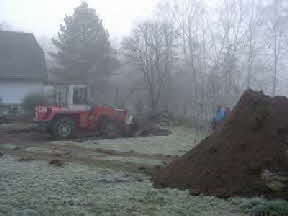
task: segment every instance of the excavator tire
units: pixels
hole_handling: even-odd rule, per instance
[[[107,120],[102,122],[101,129],[102,136],[106,138],[117,138],[123,136],[123,134],[121,128],[121,127],[117,121],[107,119]]]
[[[59,117],[54,120],[53,121],[51,126],[50,131],[53,137],[59,139],[64,139],[71,138],[75,133],[76,127],[76,123],[73,118],[72,118],[64,116],[63,117]]]

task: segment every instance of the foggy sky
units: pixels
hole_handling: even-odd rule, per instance
[[[74,8],[80,4],[82,0],[0,0],[0,23],[5,22],[12,25],[13,29],[28,32],[32,32],[38,36],[52,36],[56,34],[59,28],[60,23],[63,23],[64,14],[72,14]],[[105,25],[112,37],[117,38],[121,37],[129,32],[133,26],[134,23],[151,14],[157,1],[153,0],[87,0],[89,7],[95,8],[98,15],[102,18]]]

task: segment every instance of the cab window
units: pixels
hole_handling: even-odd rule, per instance
[[[87,88],[74,88],[73,93],[73,104],[78,105],[82,105],[87,104]]]

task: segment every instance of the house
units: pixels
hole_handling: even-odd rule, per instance
[[[4,31],[0,31],[0,98],[3,104],[21,104],[25,96],[34,93],[41,94],[44,90],[44,86],[47,79],[47,72],[44,53],[41,47],[40,47],[33,34],[29,33],[16,32]]]

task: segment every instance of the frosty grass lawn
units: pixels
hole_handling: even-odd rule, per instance
[[[0,161],[0,215],[7,216],[11,215],[20,216],[55,216],[93,215],[102,216],[147,216],[167,216],[171,215],[180,216],[186,216],[223,215],[232,216],[241,214],[233,213],[235,207],[230,202],[212,197],[191,197],[188,192],[169,189],[154,189],[147,177],[140,174],[130,174],[124,173],[76,164],[66,164],[64,168],[55,167],[48,164],[44,161],[18,162],[11,157],[5,156]]]
[[[195,216],[221,215],[226,216],[241,215],[238,210],[238,206],[230,201],[226,201],[212,197],[194,197],[189,195],[188,191],[181,191],[174,189],[154,189],[147,175],[125,171],[120,171],[75,163],[69,163],[61,167],[49,166],[47,161],[38,161],[20,162],[9,156],[0,157],[0,216],[99,216]],[[196,135],[191,129],[183,128],[176,128],[171,136],[165,137],[152,137],[106,140],[93,140],[82,142],[53,142],[53,144],[66,145],[74,145],[90,149],[98,148],[127,152],[134,151],[140,153],[150,154],[181,155],[192,148],[199,139],[204,136],[200,134]],[[161,160],[142,159],[135,156],[125,157],[115,155],[104,158],[109,162],[120,162],[139,163],[155,165],[161,164]],[[40,146],[27,148],[27,152],[49,152],[50,148]],[[98,157],[95,151],[95,156]]]
[[[111,139],[101,140],[93,140],[82,142],[74,142],[69,141],[65,142],[60,141],[52,142],[55,144],[64,145],[68,144],[76,145],[82,147],[93,149],[97,149],[99,148],[109,150],[114,150],[122,152],[128,152],[133,151],[138,153],[149,154],[179,155],[183,155],[184,153],[188,151],[196,145],[201,140],[205,137],[205,133],[196,132],[189,128],[177,127],[172,130],[173,134],[169,136],[162,136],[130,138]]]

